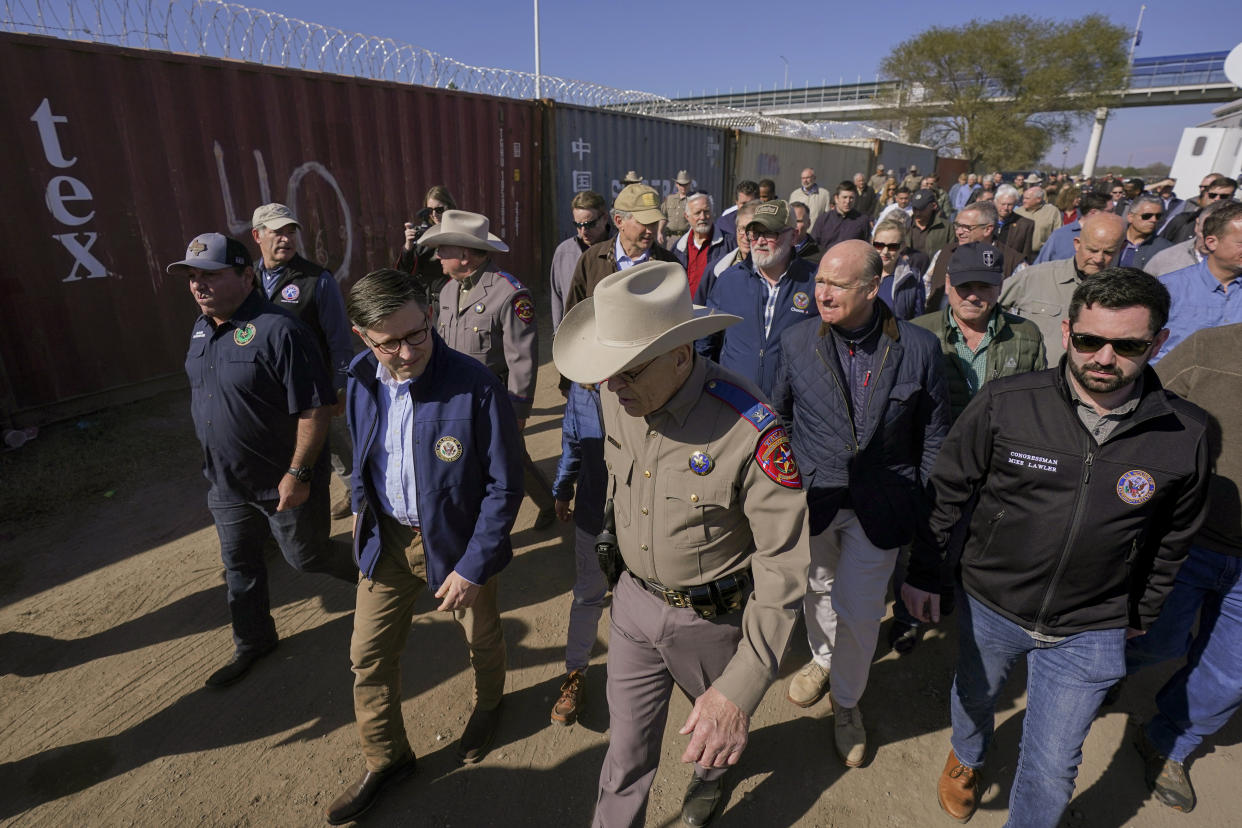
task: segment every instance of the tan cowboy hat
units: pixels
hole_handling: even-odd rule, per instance
[[[675,262],[649,261],[605,277],[598,283],[592,295],[573,307],[564,317],[554,337],[553,358],[557,369],[569,380],[581,383],[600,382],[620,372],[741,321],[741,317],[692,304],[685,270]]]
[[[508,252],[509,248],[501,239],[489,232],[489,220],[483,215],[460,210],[447,210],[442,214],[440,224],[433,226],[424,233],[419,240],[420,245],[432,248],[443,245],[457,245],[474,249]]]

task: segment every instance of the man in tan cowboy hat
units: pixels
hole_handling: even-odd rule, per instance
[[[632,184],[641,184],[643,180],[642,176],[634,170],[628,170],[626,173],[621,182],[624,187]]]
[[[526,287],[515,277],[497,268],[490,258],[491,252],[508,252],[507,244],[489,232],[489,221],[484,215],[458,210],[446,210],[439,223],[425,232],[419,243],[434,250],[450,280],[441,290],[436,315],[437,331],[450,348],[471,355],[489,367],[506,385],[521,431],[533,405],[538,363],[538,342],[534,303]],[[550,526],[556,517],[550,484],[523,449],[526,492],[540,509],[534,525],[537,530]]]
[[[664,218],[659,236],[660,243],[671,249],[677,240],[689,230],[689,222],[685,213],[687,198],[690,191],[691,179],[687,170],[680,170],[674,180],[676,191],[668,195],[664,200],[660,208]]]
[[[614,588],[607,688],[611,734],[601,773],[594,826],[641,825],[660,754],[660,742],[674,681],[696,701],[680,732],[691,737],[681,760],[696,763],[681,815],[688,825],[708,825],[724,800],[724,775],[746,747],[750,718],[774,677],[796,621],[809,562],[807,519],[801,479],[781,423],[752,383],[694,354],[693,341],[742,320],[692,304],[685,273],[678,264],[649,262],[603,279],[563,320],[552,346],[557,368],[575,383],[607,382],[601,396],[607,487],[622,571]]]
[[[677,258],[668,250],[655,244],[659,223],[665,218],[660,211],[658,194],[653,188],[640,184],[631,184],[623,189],[615,199],[612,211],[612,220],[617,229],[615,238],[606,239],[589,247],[578,260],[565,302],[566,312],[593,292],[595,285],[607,275],[651,259],[675,263]]]

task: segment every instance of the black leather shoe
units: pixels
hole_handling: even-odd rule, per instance
[[[916,647],[922,637],[922,627],[918,624],[910,625],[900,621],[894,620],[888,632],[888,638],[891,649],[900,655],[908,654]]]
[[[539,511],[533,525],[534,530],[542,531],[552,526],[556,518],[555,507],[546,507]]]
[[[235,652],[231,660],[223,667],[217,670],[206,679],[205,686],[209,688],[222,688],[233,684],[242,679],[256,662],[273,651],[277,647],[274,642],[270,647],[260,650],[241,652]]]
[[[327,822],[332,825],[340,825],[354,820],[373,805],[384,787],[406,778],[415,771],[417,764],[415,754],[411,753],[382,771],[374,772],[366,771],[359,780],[344,791],[331,805],[326,812]]]
[[[491,710],[481,710],[476,707],[470,717],[460,740],[457,755],[458,761],[464,764],[473,764],[482,760],[488,752],[495,737],[500,719],[500,705]]]
[[[712,780],[704,780],[697,777],[693,777],[685,793],[681,814],[682,822],[690,826],[707,826],[712,822],[724,800],[726,774]]]

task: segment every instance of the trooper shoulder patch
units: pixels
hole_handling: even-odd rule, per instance
[[[504,271],[498,270],[495,272],[511,285],[515,291],[522,291],[526,289],[524,285],[514,276]]]
[[[720,379],[711,379],[704,386],[705,391],[728,405],[761,433],[776,420],[776,415],[769,406],[741,387]]]
[[[535,314],[534,304],[529,295],[523,293],[515,295],[512,301],[512,305],[515,315],[523,322],[528,324],[533,321]]]
[[[783,427],[778,426],[767,432],[760,441],[755,453],[755,459],[765,474],[776,483],[788,488],[801,489],[802,483],[799,469],[793,454],[789,438]]]

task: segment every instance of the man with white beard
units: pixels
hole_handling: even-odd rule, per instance
[[[694,296],[705,273],[710,273],[718,262],[737,247],[736,240],[714,225],[714,205],[710,195],[702,191],[696,191],[686,198],[683,212],[690,229],[676,241],[672,251],[687,273],[691,295]]]
[[[794,229],[789,225],[788,207],[784,201],[776,200],[758,205],[745,227],[750,247],[750,265],[744,262],[725,271],[716,282],[705,302],[708,307],[739,316],[744,321],[696,342],[697,352],[754,381],[766,395],[770,396],[781,368],[781,333],[796,324],[819,314],[814,298],[815,265],[806,260],[792,257]]]

